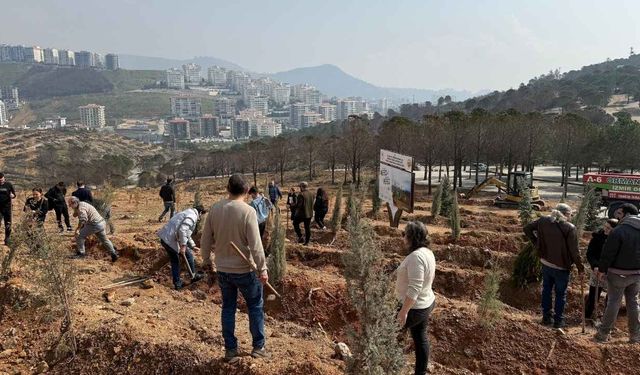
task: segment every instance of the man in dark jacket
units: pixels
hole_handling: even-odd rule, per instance
[[[93,203],[93,199],[92,195],[91,190],[85,187],[85,183],[82,181],[76,181],[77,189],[71,195],[78,198],[80,202],[84,202]]]
[[[272,180],[268,185],[269,198],[272,205],[277,207],[277,202],[282,198],[282,194],[279,188],[275,183],[276,182]]]
[[[164,205],[164,210],[157,221],[161,222],[166,214],[170,211],[170,220],[174,216],[175,210],[175,204],[176,200],[174,188],[172,184],[173,180],[172,178],[167,178],[166,184],[161,187],[159,194],[163,201]]]
[[[314,194],[308,190],[308,184],[305,182],[300,182],[300,192],[297,197],[295,213],[293,223],[296,234],[297,234],[299,243],[304,243],[305,247],[309,243],[311,235],[311,231],[310,227],[313,216],[314,198]],[[304,223],[305,231],[305,236],[303,240],[300,223]]]
[[[4,174],[0,172],[0,220],[4,220],[5,230],[5,240],[4,238],[5,245],[9,245],[9,241],[11,232],[12,212],[12,201],[16,196],[14,188],[12,184],[6,181]]]
[[[542,299],[543,324],[548,325],[553,324],[554,328],[561,328],[566,326],[563,315],[566,302],[566,295],[570,277],[571,265],[576,264],[578,271],[582,276],[584,269],[579,253],[576,229],[569,221],[573,214],[571,207],[565,204],[559,204],[550,216],[543,217],[524,227],[524,233],[536,246],[542,265],[543,282]],[[552,291],[555,291],[555,316],[552,311]]]
[[[587,260],[592,270],[590,281],[589,292],[585,307],[585,318],[591,320],[597,318],[592,315],[599,300],[601,292],[606,289],[606,285],[597,278],[598,265],[604,245],[608,236],[612,230],[618,225],[618,219],[608,219],[604,224],[602,229],[592,233],[592,238],[588,244],[587,253]]]
[[[640,292],[640,217],[638,217],[638,210],[633,204],[627,203],[620,206],[616,211],[615,216],[619,221],[618,226],[612,230],[607,239],[598,264],[598,272],[600,279],[606,276],[607,284],[608,302],[604,314],[601,325],[595,337],[596,341],[603,342],[608,341],[610,333],[614,326],[622,300],[624,294],[626,304],[628,321],[629,339],[630,343],[640,343],[640,317],[638,303],[638,296]]]
[[[67,231],[71,232],[73,230],[70,223],[68,209],[65,196],[67,191],[65,183],[61,181],[55,186],[49,189],[45,195],[45,196],[49,201],[49,208],[53,208],[55,210],[58,227],[60,232],[64,232],[64,228],[62,224],[62,216],[64,216],[64,220],[67,228]]]

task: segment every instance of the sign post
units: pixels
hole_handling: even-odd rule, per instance
[[[413,212],[414,198],[414,183],[415,177],[413,171],[413,158],[386,150],[381,150],[380,155],[380,166],[378,179],[379,187],[379,198],[386,203],[391,227],[398,227],[403,210],[410,213]]]

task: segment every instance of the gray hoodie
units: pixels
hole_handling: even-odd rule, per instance
[[[640,216],[628,216],[615,228],[610,233],[604,246],[599,263],[599,271],[605,273],[609,270],[613,273],[622,274],[640,274]]]

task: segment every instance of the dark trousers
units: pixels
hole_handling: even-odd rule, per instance
[[[414,343],[416,356],[415,371],[415,375],[422,375],[427,373],[429,354],[430,347],[428,337],[428,319],[434,308],[435,301],[431,306],[425,309],[411,309],[408,314],[405,328],[409,329]]]
[[[54,206],[54,208],[58,225],[59,228],[63,228],[62,223],[62,216],[64,216],[64,221],[66,225],[67,228],[71,228],[68,209],[67,205],[63,205],[58,205]]]
[[[553,318],[556,323],[561,322],[564,318],[564,309],[566,304],[567,290],[570,278],[570,272],[567,270],[560,270],[549,267],[545,265],[542,265],[543,286],[542,297],[542,304],[543,316],[546,318],[550,318],[552,314],[552,293],[555,292],[555,314]]]
[[[596,294],[596,286],[590,286],[585,306],[585,317],[588,319],[594,319],[598,318],[593,315],[596,303],[598,303],[600,296],[602,292],[603,288],[597,288],[598,290]]]
[[[299,218],[295,217],[293,221],[294,229],[297,236],[300,241],[303,238],[300,226],[301,223],[304,223],[305,233],[304,243],[306,246],[309,242],[311,237],[311,229],[310,227],[312,218]]]
[[[180,276],[181,271],[180,266],[180,254],[163,241],[160,242],[166,251],[170,259],[172,275],[172,279],[175,287],[179,288],[183,286],[182,280]],[[188,246],[185,252],[185,254],[188,262],[192,272],[195,274],[195,264],[193,254]]]
[[[266,221],[258,224],[259,228],[260,237],[262,238],[264,235],[264,234],[266,227]]]
[[[324,220],[326,216],[327,212],[327,210],[318,210],[320,211],[315,211],[315,221],[316,223],[321,229],[325,227]]]
[[[9,205],[4,205],[0,206],[0,221],[2,220],[4,221],[5,231],[5,244],[9,240],[11,232],[12,212],[12,208],[11,204],[7,204]]]
[[[170,212],[169,218],[170,216],[170,220],[174,215],[175,211],[175,203],[172,201],[166,201],[162,203],[164,204],[164,210],[161,214],[159,218],[160,222],[168,212],[169,214]]]

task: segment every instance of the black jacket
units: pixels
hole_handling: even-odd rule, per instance
[[[599,262],[599,271],[605,274],[610,267],[622,270],[640,270],[640,216],[628,216],[615,228],[610,233],[605,243]]]
[[[92,203],[93,201],[91,190],[85,187],[81,187],[72,193],[72,197],[73,196],[77,198],[82,202],[85,202]]]
[[[327,212],[329,207],[329,201],[324,199],[323,198],[322,196],[318,196],[316,195],[314,206],[314,211],[317,212]]]
[[[15,195],[15,191],[13,185],[8,182],[3,183],[5,184],[0,185],[0,206],[6,206],[11,205],[11,201],[12,199],[11,194]]]
[[[165,202],[175,202],[175,192],[173,187],[169,184],[166,184],[161,187],[159,195],[163,200]]]
[[[61,189],[56,185],[48,190],[45,196],[49,201],[49,207],[51,208],[55,206],[59,207],[66,206],[65,196],[67,191],[65,187]]]
[[[33,197],[29,197],[26,202],[23,211],[29,211],[33,212],[36,219],[41,222],[45,221],[47,213],[49,210],[48,203],[47,199],[43,198],[39,201],[36,201]]]
[[[586,256],[589,263],[592,269],[597,268],[607,236],[602,230],[592,233],[592,238],[589,243]]]

